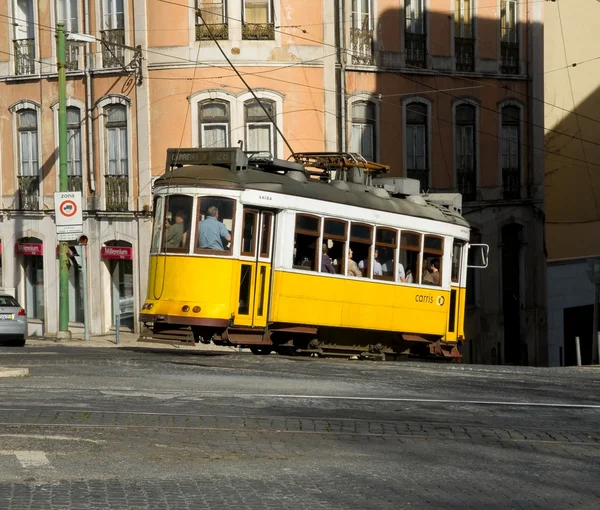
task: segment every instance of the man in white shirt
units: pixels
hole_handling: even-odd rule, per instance
[[[383,271],[381,263],[378,260],[378,251],[376,248],[374,252],[373,271],[373,276],[383,276]],[[365,269],[368,265],[368,261],[365,259],[360,261],[359,265],[359,269],[364,272]]]

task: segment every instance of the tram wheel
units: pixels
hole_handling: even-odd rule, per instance
[[[251,347],[250,348],[251,352],[256,355],[268,355],[272,352],[272,348],[271,346],[263,347],[253,346]]]

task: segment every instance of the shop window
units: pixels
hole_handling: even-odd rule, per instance
[[[423,263],[422,284],[441,286],[443,248],[444,242],[442,238],[435,236],[426,235],[424,240],[423,259]]]
[[[245,256],[254,257],[256,253],[257,235],[256,237],[258,218],[258,212],[251,210],[245,210],[243,215],[242,240],[241,255]]]
[[[293,268],[309,271],[316,271],[319,258],[319,245],[321,220],[317,217],[308,215],[298,214],[296,217]]]
[[[373,261],[373,278],[379,279],[395,281],[396,277],[395,271],[396,265],[397,235],[397,231],[393,229],[377,227],[376,230],[375,247]]]
[[[235,201],[231,199],[218,197],[203,197],[199,199],[198,210],[198,227],[196,241],[196,252],[224,255],[231,255],[233,234],[234,230]]]
[[[43,252],[42,241],[36,238],[24,238],[18,241],[16,252],[22,255],[22,259],[25,281],[25,308],[29,318],[44,320],[45,316],[44,283]]]
[[[333,274],[338,274],[343,273],[344,260],[345,256],[347,237],[347,222],[334,219],[325,219],[324,223],[322,249],[321,272],[332,273],[333,268]]]
[[[166,252],[188,252],[190,243],[192,210],[193,208],[193,198],[189,196],[179,195],[166,196],[165,203],[164,238],[163,242]]]
[[[400,281],[408,283],[420,283],[420,270],[421,248],[421,235],[413,232],[402,232],[400,238],[399,269]],[[404,272],[404,277],[401,276]]]
[[[102,257],[106,260],[109,270],[111,282],[111,290],[112,326],[126,327],[133,330],[134,326],[134,298],[133,275],[133,253],[131,244],[125,241],[112,241],[107,243],[102,252]]]
[[[372,244],[372,232],[373,228],[369,225],[357,223],[351,223],[350,240],[350,246],[348,254],[349,259],[356,261],[359,260],[358,266],[362,276],[371,278],[371,265],[370,256]]]

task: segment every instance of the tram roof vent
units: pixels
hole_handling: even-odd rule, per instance
[[[372,181],[373,186],[379,186],[381,187],[392,195],[402,195],[407,196],[419,194],[419,180],[415,179],[396,177],[374,177]]]
[[[287,176],[293,180],[299,182],[306,183],[307,181],[306,175],[302,172],[296,171],[292,171],[287,173]]]
[[[414,203],[419,205],[426,206],[427,204],[426,200],[420,195],[411,195],[407,197],[407,200]]]
[[[454,213],[458,214],[462,214],[462,195],[459,193],[430,193],[428,194],[422,194],[423,198],[428,202],[435,205],[443,207]]]
[[[375,187],[364,191],[367,191],[380,198],[385,199],[390,199],[390,194],[385,190],[387,189]]]
[[[329,182],[332,186],[338,189],[346,192],[350,191],[350,188],[347,182],[340,180],[333,180]]]

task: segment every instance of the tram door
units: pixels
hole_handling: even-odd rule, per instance
[[[464,305],[463,301],[465,297],[465,292],[460,289],[465,286],[462,280],[462,269],[463,257],[465,250],[465,243],[461,241],[455,240],[453,244],[452,253],[451,280],[451,285],[448,324],[446,338],[447,341],[457,341],[458,337],[462,332],[463,325],[461,322],[461,310]]]
[[[240,256],[239,289],[237,314],[235,315],[234,324],[238,326],[257,327],[265,327],[267,323],[269,300],[274,223],[274,215],[273,211],[245,207],[243,212],[242,241]]]

